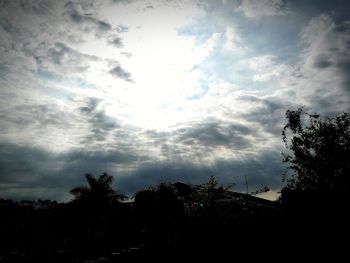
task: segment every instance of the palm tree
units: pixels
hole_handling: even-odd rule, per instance
[[[85,174],[85,177],[88,183],[88,186],[79,186],[74,188],[70,190],[70,193],[75,196],[74,200],[79,201],[84,201],[89,203],[93,203],[98,205],[101,204],[110,204],[114,202],[125,199],[125,196],[116,192],[116,191],[112,189],[111,185],[113,181],[113,176],[111,176],[106,173],[104,173],[97,178],[91,174],[87,173],[89,174]]]

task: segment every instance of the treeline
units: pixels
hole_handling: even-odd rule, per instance
[[[133,201],[124,201],[125,197],[112,189],[111,185],[113,177],[106,174],[97,177],[87,174],[86,178],[89,185],[73,188],[71,192],[76,197],[69,203],[58,203],[54,201],[28,201],[16,202],[0,199],[1,250],[0,257],[0,262],[87,262],[93,260],[100,262],[114,262],[114,260],[162,257],[166,255],[185,256],[207,253],[211,254],[215,251],[228,251],[234,240],[243,239],[249,233],[253,233],[253,227],[257,231],[259,225],[272,224],[272,218],[281,214],[280,204],[244,194],[236,193],[229,191],[222,186],[212,177],[207,183],[200,185],[189,185],[181,183],[170,184],[162,183],[156,186],[146,188],[136,193]]]
[[[234,253],[236,257],[253,257],[267,253],[278,253],[294,246],[298,248],[292,253],[297,254],[311,253],[310,244],[323,251],[331,251],[335,247],[342,249],[342,239],[348,237],[348,224],[347,201],[343,195],[324,196],[284,189],[281,200],[271,201],[258,198],[251,195],[233,192],[220,185],[213,177],[207,183],[200,185],[174,184],[164,183],[146,188],[136,193],[133,201],[124,201],[124,196],[111,189],[112,177],[104,174],[98,177],[86,175],[92,183],[84,187],[84,194],[78,193],[74,189],[75,197],[70,203],[59,203],[47,200],[16,202],[0,199],[0,223],[1,227],[0,262],[121,262],[135,260],[164,260],[190,258],[203,258],[215,256],[222,258],[230,256]]]

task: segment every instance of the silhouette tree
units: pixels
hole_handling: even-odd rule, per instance
[[[149,187],[136,193],[135,198],[135,204],[134,206],[136,215],[143,224],[150,225],[158,227],[164,224],[175,223],[182,216],[183,212],[183,203],[180,199],[176,189],[172,184],[165,183],[161,183],[156,187]]]
[[[214,206],[215,202],[221,198],[222,198],[224,194],[224,190],[223,186],[219,186],[218,181],[212,176],[211,176],[208,181],[208,182],[202,185],[201,186],[197,191],[197,198],[201,205],[201,206],[206,207],[210,207]]]
[[[282,132],[282,137],[285,145],[286,151],[282,153],[284,157],[283,161],[289,164],[289,170],[293,170],[292,176],[288,181],[287,188],[293,190],[304,190],[325,192],[323,191],[343,192],[349,189],[350,167],[349,157],[350,155],[350,113],[345,113],[332,117],[322,118],[317,114],[309,114],[304,112],[302,108],[296,110],[286,110],[287,123]]]
[[[233,212],[231,205],[232,204],[229,189],[233,187],[234,183],[226,187],[218,183],[214,176],[211,176],[206,183],[199,185],[193,189],[192,197],[191,201],[186,203],[186,207],[189,214],[199,222],[205,224],[220,224],[227,219],[226,215],[229,211],[229,213]]]
[[[163,253],[172,246],[177,239],[181,226],[183,226],[184,210],[184,206],[182,200],[180,200],[177,190],[172,184],[166,183],[161,183],[155,187],[149,187],[136,193],[133,212],[137,226],[141,231],[143,241],[147,246],[151,246],[161,248],[162,252],[158,253]]]
[[[118,202],[126,197],[123,195],[118,193],[112,189],[111,185],[113,181],[113,177],[105,173],[96,178],[91,174],[87,173],[85,177],[88,183],[88,186],[79,186],[74,188],[70,190],[70,193],[75,196],[75,201],[82,201],[90,203],[101,204],[110,204],[114,202]]]

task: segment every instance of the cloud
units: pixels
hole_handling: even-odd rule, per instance
[[[45,70],[53,72],[57,72],[58,74],[73,73],[81,73],[87,71],[89,67],[88,63],[91,61],[96,61],[99,59],[95,56],[88,55],[82,53],[75,50],[63,43],[59,42],[55,42],[52,47],[48,43],[47,49],[43,48],[43,54],[35,57],[36,60],[41,70]]]
[[[33,102],[28,104],[20,103],[20,105],[2,105],[2,112],[0,115],[0,124],[1,140],[16,143],[27,146],[32,145],[36,147],[53,153],[57,153],[80,149],[96,150],[102,147],[109,150],[114,147],[120,146],[120,149],[125,149],[116,141],[120,139],[124,142],[131,141],[132,135],[134,131],[126,127],[121,127],[118,119],[107,115],[105,112],[105,103],[99,99],[95,98],[81,99],[64,104],[58,105],[56,101],[43,101],[37,103]]]
[[[260,17],[273,16],[282,15],[286,13],[285,4],[284,0],[243,0],[241,4],[241,5],[236,8],[236,11],[242,12],[246,17],[257,19],[262,18]]]
[[[119,4],[120,3],[125,4],[129,4],[135,1],[136,0],[110,0],[113,2]]]
[[[196,184],[205,183],[213,174],[219,181],[225,185],[236,183],[234,191],[245,191],[245,176],[247,179],[250,191],[253,191],[266,185],[272,189],[279,189],[281,186],[281,175],[284,171],[284,167],[281,162],[281,157],[279,152],[264,152],[256,156],[252,156],[246,159],[238,159],[218,160],[211,164],[195,164],[188,160],[181,162],[152,162],[139,166],[131,175],[123,176],[117,178],[117,186],[130,194],[147,186],[154,185],[160,182],[175,182],[179,181],[187,183]]]
[[[281,182],[281,174],[284,168],[280,161],[280,154],[276,152],[268,152],[252,156],[248,159],[224,160],[218,161],[212,164],[197,164],[187,160],[182,162],[149,160],[134,166],[135,168],[126,170],[121,168],[139,163],[140,156],[131,153],[121,152],[117,150],[75,151],[58,154],[54,154],[32,146],[24,146],[6,143],[0,143],[0,171],[2,175],[0,179],[0,196],[4,198],[27,199],[45,199],[49,198],[64,201],[68,201],[71,197],[68,193],[72,187],[85,183],[83,175],[88,172],[98,175],[103,172],[107,172],[115,177],[115,188],[127,194],[132,194],[144,187],[156,184],[160,182],[174,182],[179,181],[197,184],[206,182],[212,174],[223,184],[236,183],[235,191],[245,191],[245,176],[247,178],[251,192],[266,185],[274,189],[279,189]],[[145,156],[140,158],[148,158]]]
[[[115,46],[115,47],[120,48],[124,47],[123,40],[123,39],[117,36],[118,37],[113,37],[113,38],[109,40],[109,44]]]
[[[117,130],[119,128],[121,128],[116,119],[114,119],[111,117],[107,116],[103,108],[103,106],[100,99],[95,98],[89,98],[86,103],[86,106],[79,107],[79,109],[82,114],[86,119],[87,123],[89,123],[89,132],[85,136],[82,142],[84,144],[90,144],[95,141],[100,142],[108,141],[110,133]]]
[[[78,3],[71,1],[64,5],[70,18],[73,22],[78,24],[85,23],[89,24],[94,25],[96,30],[104,32],[112,29],[112,26],[108,21],[99,19],[95,17],[94,12],[93,4],[88,2],[90,1]],[[93,13],[90,12],[93,11]]]
[[[120,66],[119,65],[114,67],[110,70],[110,72],[111,74],[116,77],[124,80],[130,82],[132,82],[131,73],[130,73],[125,70]]]
[[[92,65],[95,71],[103,65],[108,64],[99,57],[95,56],[89,47],[84,49],[88,52],[82,51],[81,45],[87,45],[87,39],[91,40],[91,36],[103,38],[104,42],[113,37],[118,37],[122,42],[119,32],[126,30],[124,26],[120,25],[114,27],[104,19],[99,13],[99,4],[92,5],[89,1],[79,4],[70,2],[66,5],[61,1],[48,1],[44,3],[33,1],[23,4],[22,1],[6,1],[3,8],[0,12],[0,30],[1,34],[0,41],[0,49],[2,53],[2,62],[12,74],[16,69],[20,71],[23,79],[26,73],[31,75],[34,79],[36,73],[49,81],[48,77],[52,77],[56,80],[64,80],[71,79],[74,73],[79,77],[87,79],[85,75]]]
[[[70,197],[67,191],[76,185],[84,183],[83,175],[88,172],[99,174],[103,172],[107,172],[111,174],[115,174],[115,167],[121,164],[126,165],[137,161],[138,157],[130,153],[123,153],[117,150],[77,151],[71,151],[66,153],[54,154],[43,149],[32,146],[25,146],[2,142],[0,145],[0,172],[2,175],[0,178],[0,196],[3,198],[24,198],[35,199],[39,198],[43,199],[50,198],[67,201]]]
[[[200,123],[183,128],[176,131],[177,141],[187,145],[196,144],[212,147],[219,146],[223,146],[228,148],[237,149],[247,148],[247,147],[251,146],[251,141],[245,136],[248,135],[254,134],[254,131],[250,128],[241,124],[237,123],[219,122],[221,121],[213,119],[215,120],[204,120]]]
[[[91,41],[91,35],[98,39],[104,39],[105,41],[113,37],[122,40],[119,34],[125,32],[129,29],[121,24],[113,25],[106,20],[101,13],[101,2],[86,1],[77,3],[70,0],[66,5],[63,1],[55,1],[49,0],[44,3],[40,1],[31,1],[25,4],[20,1],[13,1],[6,1],[0,15],[0,31],[4,31],[5,35],[0,39],[7,42],[6,46],[9,48],[21,46],[17,51],[23,50],[28,56],[39,56],[38,51],[42,50],[46,48],[66,50],[62,47],[57,46],[54,44],[64,45],[74,50],[82,44],[86,44],[87,40]],[[39,14],[37,10],[41,10]]]
[[[278,79],[286,76],[292,72],[292,67],[289,65],[277,62],[277,57],[269,54],[248,58],[246,62],[249,68],[253,70],[253,81],[258,82],[264,82]]]
[[[303,28],[301,35],[301,39],[306,46],[303,53],[305,56],[305,66],[317,69],[315,70],[326,68],[331,66],[340,67],[344,64],[348,63],[350,56],[348,49],[348,44],[350,40],[350,24],[347,22],[343,22],[342,24],[338,25],[333,21],[331,16],[323,14],[310,20],[309,24]]]
[[[72,132],[71,127],[74,122],[74,116],[68,111],[62,111],[55,103],[42,100],[41,103],[24,103],[20,101],[20,98],[12,98],[10,103],[2,102],[2,112],[0,120],[1,126],[1,140],[16,143],[23,145],[35,145],[38,147],[46,147],[50,149],[57,147],[62,148],[74,145],[64,134],[67,133]],[[65,141],[61,139],[65,137]],[[29,96],[27,99],[31,99]]]
[[[118,176],[116,185],[124,191],[132,192],[144,186],[162,181],[179,181],[201,183],[214,173],[222,182],[229,182],[247,177],[250,187],[259,188],[265,185],[279,188],[282,166],[278,150],[282,144],[280,136],[286,109],[304,105],[310,110],[330,113],[349,109],[349,24],[347,14],[326,8],[333,15],[319,14],[315,4],[306,3],[309,11],[295,9],[298,1],[267,0],[217,1],[182,1],[174,3],[157,1],[145,4],[139,1],[19,1],[0,1],[0,135],[1,194],[9,196],[42,196],[62,198],[72,186],[83,183],[83,174],[87,172],[100,173],[105,171]]]
[[[341,21],[337,23],[333,20],[332,16],[326,14],[322,14],[311,19],[307,25],[303,29],[300,36],[303,44],[303,48],[299,64],[298,95],[302,102],[320,112],[327,112],[349,110],[349,88],[350,58],[349,46],[350,38],[350,24],[346,21]]]
[[[225,40],[224,47],[228,50],[236,53],[240,53],[248,51],[248,49],[243,43],[243,41],[236,27],[235,27],[231,25],[229,26],[227,26],[225,32]]]
[[[262,98],[254,96],[240,96],[239,100],[248,102],[254,105],[251,109],[243,113],[241,117],[247,121],[258,123],[260,128],[265,132],[274,136],[274,140],[272,140],[268,143],[276,143],[280,144],[281,140],[281,134],[285,121],[285,113],[286,109],[287,109],[299,106],[289,102],[285,99],[280,97],[272,97]],[[261,135],[261,139],[263,139],[262,133]]]

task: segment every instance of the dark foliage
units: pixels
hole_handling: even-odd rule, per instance
[[[289,169],[292,173],[292,177],[287,180],[287,186],[281,190],[281,201],[283,205],[285,225],[284,230],[284,238],[296,248],[296,254],[307,253],[321,258],[325,255],[331,255],[335,258],[345,255],[343,240],[349,237],[349,219],[348,198],[350,171],[350,164],[349,160],[350,152],[350,114],[346,113],[322,119],[319,114],[311,114],[305,113],[302,108],[297,110],[290,110],[286,111],[287,123],[283,129],[282,136],[286,148],[283,161],[289,164]]]
[[[104,173],[97,178],[90,174],[86,174],[85,177],[88,183],[88,187],[86,186],[79,186],[74,188],[69,191],[75,196],[75,201],[84,202],[88,203],[90,205],[96,205],[100,206],[112,204],[113,202],[117,202],[126,198],[127,197],[123,195],[118,193],[112,189],[111,185],[113,181],[113,177],[105,173]]]
[[[180,183],[173,184],[162,183],[157,186],[147,188],[136,193],[133,201],[120,201],[110,186],[111,180],[107,175],[97,178],[87,175],[89,187],[74,187],[75,199],[68,203],[60,203],[48,201],[27,202],[15,202],[7,200],[0,200],[0,209],[1,215],[0,224],[6,227],[1,228],[0,262],[111,262],[138,259],[156,259],[160,260],[165,256],[184,257],[212,255],[231,251],[227,248],[233,244],[237,247],[242,246],[241,241],[253,233],[253,229],[256,234],[264,232],[268,225],[272,227],[271,214],[278,215],[282,212],[277,204],[246,195],[231,192],[221,186],[212,177],[206,184],[193,186]],[[230,240],[234,234],[237,240]],[[265,228],[258,228],[263,223]]]
[[[288,188],[302,190],[330,192],[344,192],[349,190],[350,170],[350,163],[349,159],[350,153],[350,114],[346,113],[333,117],[323,119],[317,114],[307,114],[301,109],[295,110],[287,110],[286,115],[288,121],[283,130],[282,135],[287,151],[284,154],[284,162],[288,163],[293,173],[292,178],[288,180]]]

